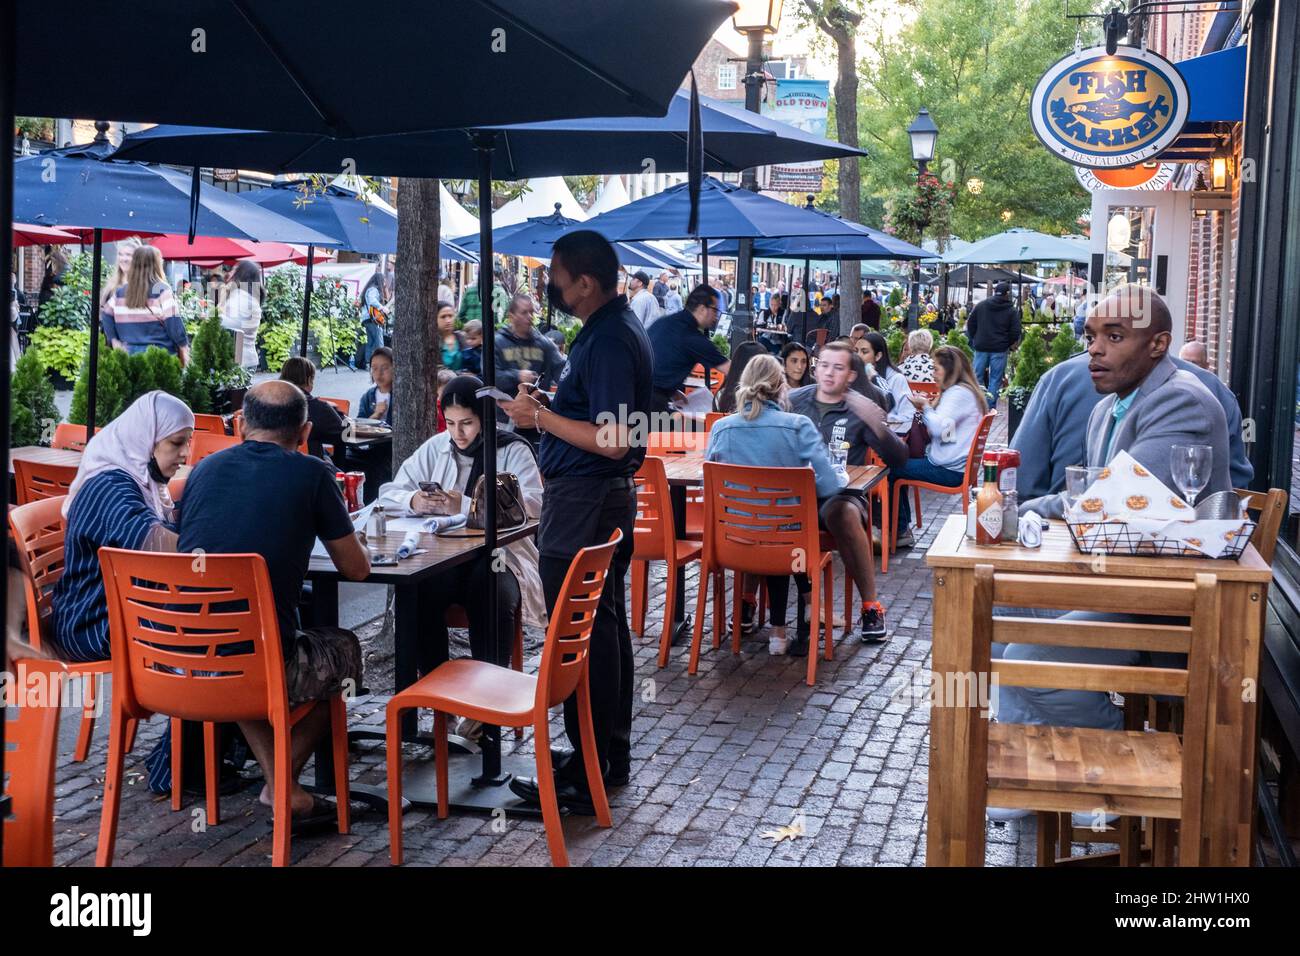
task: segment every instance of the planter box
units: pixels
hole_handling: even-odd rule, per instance
[[[1018,407],[1014,404],[1008,401],[1007,405],[1008,415],[1008,442],[1014,436],[1024,415],[1024,409]]]
[[[214,392],[214,401],[213,406],[217,414],[231,414],[241,409],[247,389],[243,388],[220,390]]]

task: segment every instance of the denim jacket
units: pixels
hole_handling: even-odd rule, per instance
[[[841,484],[834,471],[820,432],[807,416],[782,411],[774,402],[765,402],[761,413],[753,421],[745,420],[740,413],[727,416],[716,423],[710,433],[705,459],[732,464],[771,467],[805,467],[811,465],[815,473],[816,489],[819,498],[829,497],[840,490]]]

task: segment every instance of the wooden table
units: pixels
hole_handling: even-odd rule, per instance
[[[1252,856],[1258,671],[1263,615],[1271,572],[1252,545],[1239,561],[1147,556],[1106,556],[1105,576],[1159,580],[1193,580],[1197,573],[1216,574],[1222,605],[1215,692],[1209,698],[1209,735],[1202,797],[1208,849],[1203,865],[1250,866]],[[975,564],[991,564],[997,571],[1055,575],[1093,575],[1095,557],[1078,552],[1063,521],[1052,520],[1039,550],[1014,545],[979,546],[965,538],[965,517],[949,516],[926,555],[933,572],[933,675],[973,673],[972,614]],[[984,865],[985,813],[970,800],[969,784],[988,768],[972,766],[967,746],[968,707],[933,707],[931,713],[927,865]],[[1098,574],[1099,594],[1105,580]]]
[[[419,547],[426,551],[401,561],[395,566],[375,566],[361,583],[395,586],[394,694],[414,683],[419,678],[419,651],[425,623],[421,608],[423,585],[438,575],[477,558],[485,552],[483,535],[442,536],[421,533]],[[338,626],[338,584],[342,578],[329,557],[311,557],[307,576],[312,583],[312,610],[314,626]],[[407,784],[405,794],[412,803],[436,806],[436,791],[431,778]],[[333,784],[327,746],[317,753],[316,785],[325,791]],[[394,530],[372,544],[379,554],[395,555],[407,532]],[[504,546],[536,533],[538,522],[532,521],[519,528],[498,533],[498,546]],[[385,788],[354,787],[355,794],[369,802],[387,805]],[[482,765],[500,764],[499,740],[485,738]],[[419,740],[416,711],[412,710],[403,717],[402,735],[405,740]],[[433,647],[435,665],[449,659],[448,646]],[[380,732],[351,732],[350,737],[384,739]],[[459,791],[457,780],[473,775],[461,773],[453,783],[453,790]],[[507,797],[514,797],[501,786]],[[462,806],[466,801],[452,800]]]
[[[10,475],[14,474],[14,461],[20,459],[34,463],[78,467],[83,453],[73,450],[56,449],[40,446],[20,446],[10,450],[8,466]]]

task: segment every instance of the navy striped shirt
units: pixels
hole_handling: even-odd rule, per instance
[[[115,469],[94,476],[79,490],[68,515],[64,557],[64,572],[53,593],[53,633],[61,658],[76,662],[102,660],[109,657],[110,643],[105,591],[97,551],[102,546],[139,550],[150,530],[161,521],[147,503],[139,486],[125,470]]]

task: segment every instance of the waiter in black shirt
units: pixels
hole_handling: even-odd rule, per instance
[[[629,776],[634,670],[632,643],[625,604],[625,578],[632,557],[636,496],[633,478],[645,457],[645,447],[632,447],[628,432],[650,418],[653,365],[645,330],[617,289],[618,259],[608,241],[594,231],[582,230],[565,235],[553,245],[548,297],[554,308],[578,318],[584,326],[572,344],[553,399],[545,405],[525,383],[514,401],[499,404],[519,428],[534,428],[542,433],[539,463],[545,486],[539,531],[540,573],[548,606],[553,610],[573,556],[584,547],[606,543],[616,528],[623,533],[603,594],[591,637],[589,675],[596,746],[608,786],[626,785]],[[573,751],[556,762],[557,798],[571,812],[594,814],[583,766],[576,696],[565,701],[565,726]],[[509,785],[516,794],[534,803],[538,798],[536,780],[515,777]]]
[[[681,398],[686,379],[697,364],[704,365],[706,372],[715,368],[724,376],[730,368],[729,361],[708,336],[718,322],[719,302],[717,292],[708,285],[699,285],[689,295],[682,310],[663,316],[655,322],[647,332],[654,364],[653,387],[654,410],[663,413],[672,411],[672,402]]]

